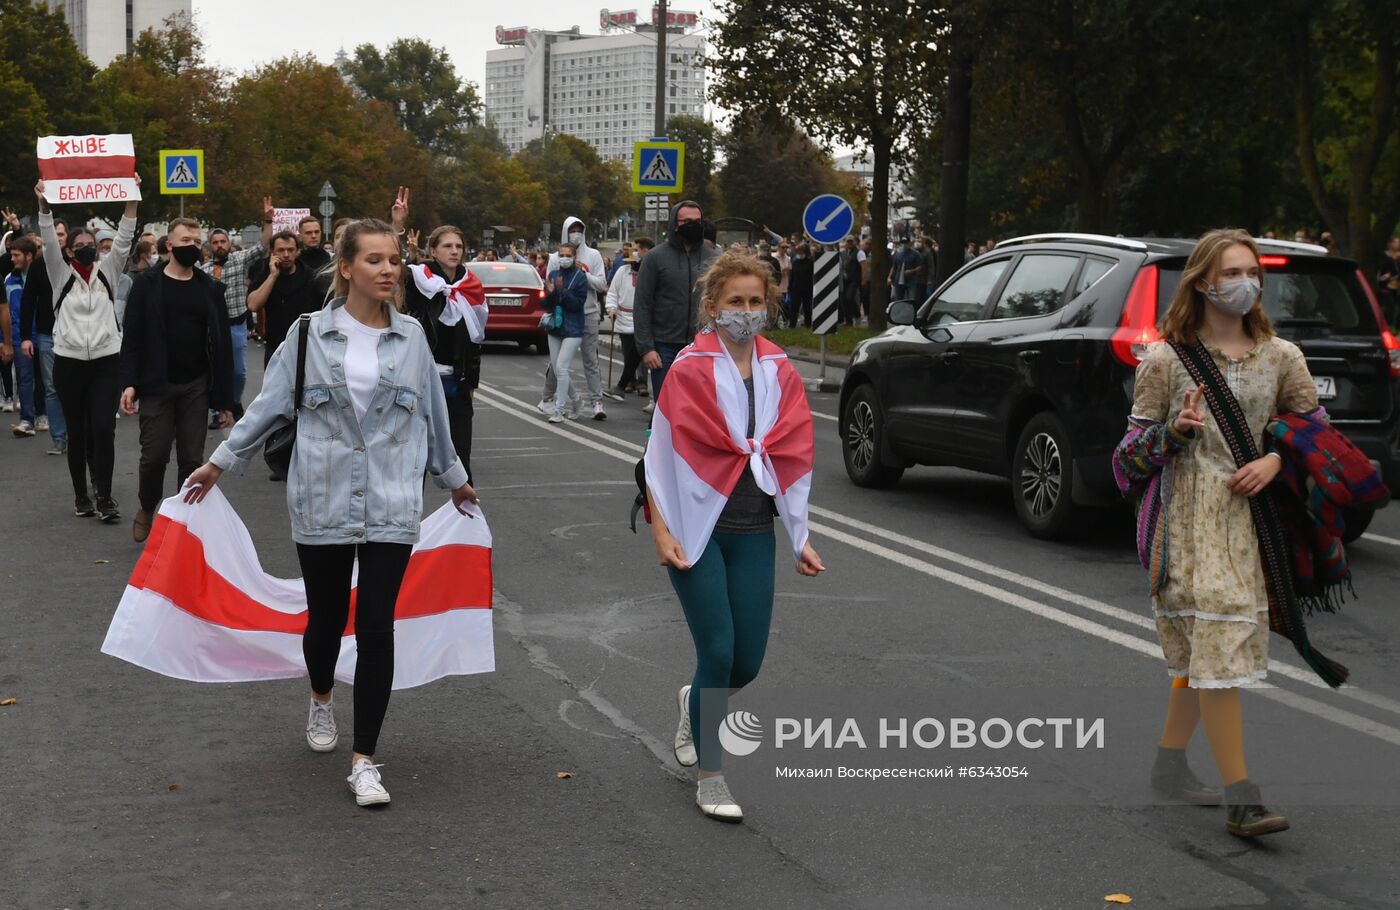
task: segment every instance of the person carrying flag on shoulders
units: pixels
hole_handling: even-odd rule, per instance
[[[682,766],[699,765],[696,803],[705,815],[724,821],[741,822],[743,814],[722,777],[718,726],[728,712],[727,696],[755,679],[766,649],[773,604],[775,563],[774,513],[788,530],[797,573],[814,577],[826,568],[808,540],[807,515],[814,456],[813,424],[803,382],[782,349],[758,334],[778,313],[771,268],[752,254],[730,251],[719,256],[704,275],[700,313],[701,331],[671,364],[659,396],[644,461],[648,507],[656,551],[677,593],[696,647],[697,667],[691,683],[677,692],[680,722],[673,749]]]

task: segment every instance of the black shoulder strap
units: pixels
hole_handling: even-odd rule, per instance
[[[294,422],[301,407],[304,390],[306,352],[309,334],[310,315],[306,314],[299,317],[298,340],[299,338],[294,390]]]
[[[1187,345],[1178,341],[1171,341],[1171,345],[1194,382],[1204,387],[1207,403],[1239,468],[1260,457],[1258,441],[1254,439],[1243,411],[1214,360],[1202,344]]]
[[[53,304],[54,315],[57,316],[62,303],[77,280],[77,276],[76,272],[71,272],[69,277]]]

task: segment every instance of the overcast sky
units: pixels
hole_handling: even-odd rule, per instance
[[[482,87],[487,52],[495,47],[495,27],[528,27],[563,31],[577,24],[584,34],[598,34],[599,10],[606,7],[614,11],[638,10],[649,20],[652,3],[621,0],[509,0],[500,4],[476,0],[451,0],[447,3],[399,5],[383,0],[311,0],[302,3],[285,0],[193,0],[195,19],[204,37],[209,61],[237,73],[294,53],[309,53],[328,64],[342,45],[349,54],[360,44],[369,43],[382,47],[401,37],[420,37],[450,52],[459,76]],[[713,0],[670,2],[671,9],[713,16]],[[414,10],[425,10],[425,15],[413,15]]]

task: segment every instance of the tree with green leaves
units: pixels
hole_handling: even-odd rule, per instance
[[[779,111],[821,141],[868,148],[874,169],[870,199],[873,276],[871,303],[871,325],[883,329],[888,295],[882,277],[890,269],[886,249],[890,170],[908,160],[911,144],[937,109],[938,91],[925,88],[940,84],[942,60],[934,48],[944,17],[943,5],[932,0],[789,0],[781,4],[759,0],[719,0],[713,35],[713,54],[707,62],[716,80],[712,99],[734,110]]]
[[[0,203],[26,212],[33,208],[32,186],[37,175],[35,140],[39,135],[92,133],[102,131],[89,85],[96,69],[76,47],[62,12],[25,0],[0,0],[0,87],[0,104],[5,116],[0,134]]]
[[[1384,241],[1400,220],[1400,7],[1390,0],[1327,0],[1323,2],[1291,2],[1287,9],[1287,32],[1291,44],[1285,57],[1293,75],[1298,154],[1304,181],[1319,213],[1331,229],[1342,253],[1358,260],[1367,274],[1374,276]]]
[[[685,142],[684,183],[680,197],[695,200],[710,218],[717,215],[714,181],[716,160],[720,138],[719,132],[714,124],[701,117],[689,115],[679,115],[670,117],[666,125],[666,136],[672,141]]]
[[[828,155],[790,122],[782,118],[774,122],[755,111],[745,111],[734,118],[730,131],[720,139],[726,161],[715,180],[727,214],[746,218],[784,234],[800,231],[802,210],[813,197],[830,192],[846,192],[851,188],[841,181]]]
[[[465,130],[480,123],[482,106],[475,84],[459,78],[447,51],[418,38],[399,38],[382,51],[370,44],[359,45],[349,63],[348,72],[355,86],[369,98],[387,103],[396,113],[400,123],[426,148],[439,155],[455,156],[463,151]]]
[[[553,225],[561,225],[564,218],[571,215],[580,217],[589,225],[591,233],[597,231],[592,226],[595,221],[605,225],[611,224],[619,213],[626,211],[633,203],[629,176],[620,161],[603,161],[594,149],[582,140],[568,134],[552,134],[528,144],[516,157],[527,175],[546,189],[549,207],[546,220]]]

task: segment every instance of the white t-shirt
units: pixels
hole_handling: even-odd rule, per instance
[[[347,384],[357,418],[362,424],[380,376],[380,370],[377,349],[380,338],[388,331],[388,327],[378,328],[363,325],[350,314],[343,305],[334,310],[334,327],[348,338],[344,367]]]

